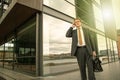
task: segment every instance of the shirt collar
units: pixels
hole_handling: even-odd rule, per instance
[[[77,28],[78,27],[74,27],[73,30],[76,30]],[[79,28],[82,29],[82,26]]]

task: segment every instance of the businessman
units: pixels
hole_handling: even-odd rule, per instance
[[[87,29],[81,26],[81,20],[78,18],[74,19],[74,21],[72,27],[69,28],[66,34],[66,37],[68,37],[72,38],[71,54],[72,56],[76,56],[78,63],[81,75],[81,80],[87,80],[86,69],[86,65],[87,63],[88,73],[88,79],[91,80],[96,80],[95,77],[93,70],[92,58],[96,56],[96,55],[93,42],[92,39],[89,29]]]

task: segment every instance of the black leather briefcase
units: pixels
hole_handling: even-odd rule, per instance
[[[93,71],[96,72],[102,72],[103,70],[103,68],[102,68],[100,59],[97,57],[94,59],[93,60]]]

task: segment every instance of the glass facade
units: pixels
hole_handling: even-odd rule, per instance
[[[71,39],[66,38],[65,36],[67,29],[72,25],[69,23],[64,21],[46,14],[44,14],[43,17],[43,51],[43,63],[44,63],[43,67],[44,71],[44,75],[49,75],[63,73],[70,71],[77,70],[78,68],[76,58],[72,57],[71,58],[70,51],[71,43]],[[96,36],[96,43],[98,50],[98,56],[99,56],[102,63],[106,63],[116,61],[118,60],[118,55],[116,41],[114,41],[108,38],[107,37],[100,34],[96,33],[97,34],[93,36]],[[100,7],[100,0],[95,0],[97,4],[93,3],[92,2],[92,6],[94,14],[94,19],[96,28],[95,29],[99,31],[104,33],[104,35],[105,35],[104,25],[103,20],[102,11]],[[51,2],[51,3],[47,0],[45,0],[44,3],[46,5],[54,9],[59,10],[62,8],[59,9],[59,5],[56,6],[54,3],[58,4],[59,2],[60,1]],[[86,21],[87,19],[87,17],[81,18],[88,23],[90,23]],[[79,15],[76,16],[86,16],[81,14]],[[61,11],[64,12],[65,7]],[[67,14],[69,15],[66,11],[65,14]],[[87,7],[87,4],[83,1],[86,5]],[[83,8],[80,6],[81,9],[80,10]],[[95,27],[90,27],[93,28]],[[61,0],[60,2],[62,2]],[[79,10],[78,8],[77,10]],[[71,14],[70,16],[72,16]],[[63,68],[64,66],[64,70]],[[84,11],[84,8],[83,9]],[[89,24],[88,25],[89,27]]]
[[[102,63],[106,63],[116,61],[114,60],[118,59],[118,54],[117,50],[118,52],[117,48],[116,41],[114,41],[111,39],[107,37],[107,35],[106,34],[110,35],[109,34],[108,32],[107,34],[107,30],[105,31],[104,21],[103,23],[104,19],[103,21],[103,14],[101,5],[101,1],[99,0],[95,0],[95,2],[93,4],[94,15],[95,19],[96,29],[99,30],[103,32],[105,32],[104,35],[106,35],[106,37],[101,35],[97,34],[97,39],[98,45],[97,43],[98,47],[98,51],[100,58],[102,62]],[[113,29],[114,29],[114,28],[112,25]]]
[[[35,61],[36,57],[36,31],[35,22],[35,18],[32,19],[27,22],[20,28],[17,29],[17,33],[13,35],[17,35],[16,37],[11,39],[0,47],[0,66],[5,68],[10,69],[21,71],[28,72],[32,74],[33,73],[35,73],[36,69],[36,59]]]
[[[51,16],[44,14],[43,17],[44,17],[43,24],[44,28],[43,29],[43,37],[44,35],[43,39],[44,43],[43,41],[43,47],[44,63],[44,73],[45,75],[59,73],[68,71],[77,69],[76,58],[75,60],[73,56],[72,58],[70,53],[71,43],[71,39],[68,39],[65,37],[67,29],[71,26],[71,24],[67,22],[63,21]]]

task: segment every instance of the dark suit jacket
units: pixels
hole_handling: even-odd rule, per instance
[[[66,35],[66,37],[71,37],[72,39],[71,53],[72,56],[74,56],[76,52],[78,40],[77,35],[77,30],[73,30],[73,29],[74,28],[70,27],[67,32]],[[83,32],[85,40],[86,46],[87,49],[89,54],[92,55],[92,52],[95,50],[94,47],[91,35],[89,30],[85,28],[83,28]]]

